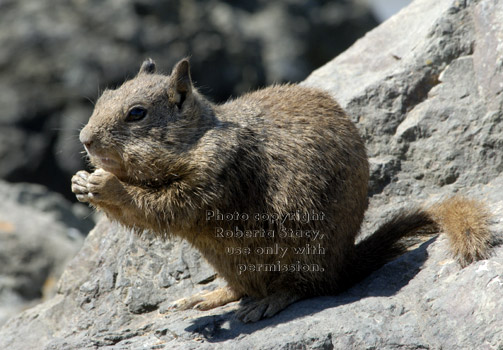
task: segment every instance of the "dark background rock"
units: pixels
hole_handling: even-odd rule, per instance
[[[271,319],[245,325],[232,318],[236,303],[209,311],[168,312],[166,306],[171,301],[205,288],[211,289],[223,282],[213,279],[213,273],[186,244],[175,241],[160,241],[147,236],[141,238],[103,219],[88,237],[82,249],[63,274],[54,297],[10,320],[0,331],[0,348],[13,349],[271,349],[313,348],[317,349],[499,349],[503,344],[503,282],[503,247],[496,247],[491,258],[461,269],[448,254],[448,243],[443,235],[432,239],[387,265],[345,293],[297,302]],[[403,206],[434,201],[457,192],[485,201],[494,213],[492,230],[503,238],[502,109],[501,94],[503,84],[500,72],[503,47],[494,44],[503,36],[503,3],[495,1],[417,0],[405,10],[368,34],[345,52],[315,72],[303,84],[326,88],[350,114],[365,139],[371,158],[371,198],[362,233],[369,234],[394,211]]]
[[[377,24],[369,9],[360,1],[336,0],[243,1],[191,0],[178,1],[140,0],[107,1],[81,0],[21,1],[5,0],[0,2],[0,127],[0,178],[13,182],[32,182],[41,183],[73,200],[69,184],[71,175],[84,167],[82,148],[78,141],[78,131],[87,121],[100,91],[107,87],[114,87],[135,74],[146,57],[154,57],[162,71],[169,72],[176,61],[186,56],[191,58],[193,78],[202,91],[216,101],[224,101],[230,97],[273,82],[298,81],[342,51]]]

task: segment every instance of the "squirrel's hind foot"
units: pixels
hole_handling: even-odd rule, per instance
[[[247,298],[242,301],[241,306],[236,312],[236,317],[245,323],[256,322],[264,318],[268,318],[273,316],[297,300],[302,298],[299,296],[285,291],[281,293],[275,293],[262,299],[256,300]]]
[[[210,292],[206,291],[201,292],[196,294],[189,297],[180,299],[173,302],[170,307],[171,310],[186,310],[192,308],[200,310],[209,310],[221,306],[225,305],[231,302],[239,300],[241,297],[241,295],[235,292],[230,288],[230,287],[226,287],[220,288]]]

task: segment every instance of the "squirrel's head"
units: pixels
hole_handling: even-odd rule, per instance
[[[210,127],[212,114],[210,104],[198,94],[191,81],[189,60],[183,59],[178,62],[170,75],[157,74],[154,60],[148,59],[143,62],[136,77],[126,82],[116,90],[106,90],[98,100],[88,123],[80,132],[80,140],[84,146],[93,166],[112,172],[122,180],[139,181],[165,181],[159,176],[180,176],[179,173],[184,171],[184,153],[190,150],[205,131]],[[161,175],[162,171],[168,174]]]

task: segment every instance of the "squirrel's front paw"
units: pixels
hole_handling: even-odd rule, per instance
[[[72,181],[72,191],[80,202],[89,202],[89,191],[87,187],[88,180],[90,175],[87,171],[78,171],[72,178],[71,183]]]
[[[76,194],[77,199],[81,202],[96,203],[107,201],[113,202],[120,197],[120,194],[122,187],[120,182],[115,175],[102,169],[99,169],[90,174],[85,171],[78,171],[72,178],[72,192]]]

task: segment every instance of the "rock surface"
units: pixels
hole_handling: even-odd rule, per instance
[[[500,349],[503,344],[503,280],[503,247],[495,247],[493,257],[462,269],[449,257],[446,239],[442,236],[432,239],[387,265],[348,291],[337,296],[308,299],[294,304],[273,318],[253,324],[242,324],[231,316],[236,303],[207,312],[196,311],[170,312],[165,308],[168,302],[198,290],[215,288],[221,281],[213,279],[213,273],[186,244],[138,237],[103,219],[89,235],[82,249],[63,274],[56,296],[10,320],[0,331],[0,348],[21,349],[294,349]],[[431,201],[459,191],[487,202],[494,214],[493,231],[503,237],[503,141],[501,92],[503,88],[501,69],[502,46],[497,44],[503,37],[503,1],[417,0],[399,14],[368,34],[343,54],[313,73],[304,83],[330,90],[354,119],[367,143],[372,163],[371,203],[362,232],[367,235],[395,209],[413,203]]]
[[[179,1],[143,0],[99,1],[93,0],[23,0],[1,0],[0,6],[0,128],[0,178],[13,182],[38,182],[73,199],[68,184],[72,175],[84,166],[77,132],[88,119],[100,90],[118,85],[126,78],[136,74],[142,61],[151,55],[167,71],[179,59],[190,54],[194,76],[199,87],[217,101],[275,81],[298,81],[303,79],[315,68],[328,61],[377,24],[369,9],[358,2],[342,0],[290,1],[260,1],[189,0]]]
[[[56,282],[60,277],[66,264],[73,258],[80,248],[84,239],[84,235],[93,225],[91,220],[85,218],[91,211],[79,204],[72,208],[71,204],[65,201],[60,194],[50,193],[44,186],[29,184],[10,184],[0,181],[0,247],[0,326],[8,319],[26,308],[39,302],[41,298],[48,299],[56,293]]]

